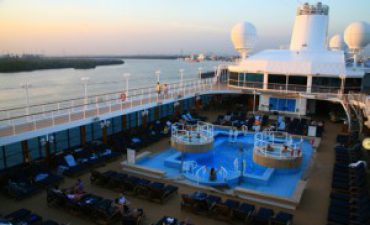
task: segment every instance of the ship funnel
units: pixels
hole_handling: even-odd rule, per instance
[[[314,51],[319,51],[326,50],[327,43],[328,21],[329,6],[323,5],[320,1],[315,5],[310,5],[309,3],[305,3],[298,7],[295,21],[291,39],[290,50],[295,51],[309,50]]]

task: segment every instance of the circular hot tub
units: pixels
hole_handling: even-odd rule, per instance
[[[209,123],[198,121],[196,124],[192,125],[177,123],[172,126],[171,139],[171,146],[178,150],[178,151],[191,153],[202,152],[206,152],[213,148],[214,137],[213,130],[213,125]]]
[[[292,136],[285,132],[267,131],[263,131],[255,135],[255,141],[253,153],[253,161],[260,165],[271,168],[277,168],[281,169],[285,168],[287,169],[300,167],[303,157],[302,150],[302,146],[303,140],[297,141],[299,142],[294,142]]]

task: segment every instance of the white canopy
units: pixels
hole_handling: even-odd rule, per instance
[[[348,72],[345,65],[344,51],[331,51],[327,50],[321,51],[302,51],[280,50],[265,50],[254,55],[242,61],[238,64],[229,66],[229,70],[233,72],[243,72],[262,73],[266,72],[270,74],[306,75],[338,77],[341,76],[362,77],[365,73],[360,70]]]

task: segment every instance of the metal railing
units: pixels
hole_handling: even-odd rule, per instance
[[[8,109],[0,110],[0,137],[16,135],[24,132],[36,130],[61,124],[88,118],[95,118],[108,113],[116,112],[133,109],[140,110],[140,107],[148,104],[160,104],[166,101],[175,101],[185,97],[189,97],[211,91],[228,91],[226,90],[239,91],[242,89],[256,90],[260,92],[268,92],[272,91],[276,92],[300,94],[304,97],[305,94],[315,95],[319,99],[334,99],[337,101],[342,101],[344,95],[353,95],[353,93],[349,94],[343,94],[340,89],[315,86],[311,87],[311,92],[307,92],[307,87],[303,85],[268,84],[268,89],[263,89],[263,83],[259,82],[241,82],[230,78],[227,85],[217,82],[217,77],[214,78],[185,80],[182,82],[168,83],[167,88],[163,88],[160,94],[157,93],[155,86],[126,90],[119,92],[113,92],[90,96],[86,98],[67,99],[62,101],[31,105],[27,107],[17,107]],[[363,102],[370,106],[370,100],[365,96],[361,96]]]
[[[214,128],[213,124],[207,123],[202,121],[198,121],[197,123],[193,125],[178,123],[176,123],[172,125],[171,134],[171,138],[173,142],[180,143],[190,145],[204,144],[213,142],[214,140]]]
[[[127,110],[142,106],[146,104],[160,104],[167,100],[176,100],[188,96],[194,95],[202,91],[212,90],[215,82],[214,78],[200,79],[186,80],[182,82],[172,83],[167,84],[167,87],[162,86],[162,90],[159,94],[156,90],[156,87],[150,87],[135,89],[131,89],[127,91],[119,92],[115,92],[83,98],[70,99],[62,101],[20,108],[14,108],[0,111],[0,137],[3,136],[15,135],[23,132],[30,131],[53,126],[78,120],[97,117],[111,112]]]
[[[292,136],[286,132],[274,131],[264,131],[262,132],[256,133],[255,137],[254,146],[254,152],[267,158],[272,158],[280,160],[293,160],[297,158],[302,158],[302,151],[303,139],[299,142],[294,142]]]
[[[235,79],[230,79],[229,77],[228,85],[232,87],[238,88],[251,89],[265,90],[286,93],[310,93],[314,94],[318,93],[333,94],[340,94],[346,92],[351,92],[352,90],[356,90],[360,87],[347,87],[343,90],[339,87],[333,87],[321,85],[313,85],[310,87],[306,86],[308,85],[296,84],[271,83],[265,84],[267,89],[264,89],[264,83],[262,82],[256,82],[246,81]]]

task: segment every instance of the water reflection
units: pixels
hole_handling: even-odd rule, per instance
[[[84,96],[84,88],[80,78],[85,77],[90,77],[88,88],[88,94],[91,95],[124,90],[125,86],[124,73],[130,73],[129,87],[134,88],[146,86],[153,84],[154,85],[156,81],[155,71],[160,69],[161,73],[160,77],[161,83],[180,81],[179,69],[184,69],[184,79],[190,79],[198,77],[198,68],[202,68],[203,71],[213,71],[215,66],[219,65],[220,62],[209,61],[197,63],[189,63],[177,60],[153,60],[125,59],[125,64],[121,65],[108,66],[104,66],[89,70],[62,69],[56,70],[47,70],[5,74],[0,72],[0,108],[2,109],[19,106],[26,105],[25,90],[19,87],[26,82],[30,83],[32,86],[29,91],[31,104],[36,104],[58,100],[82,97]]]

